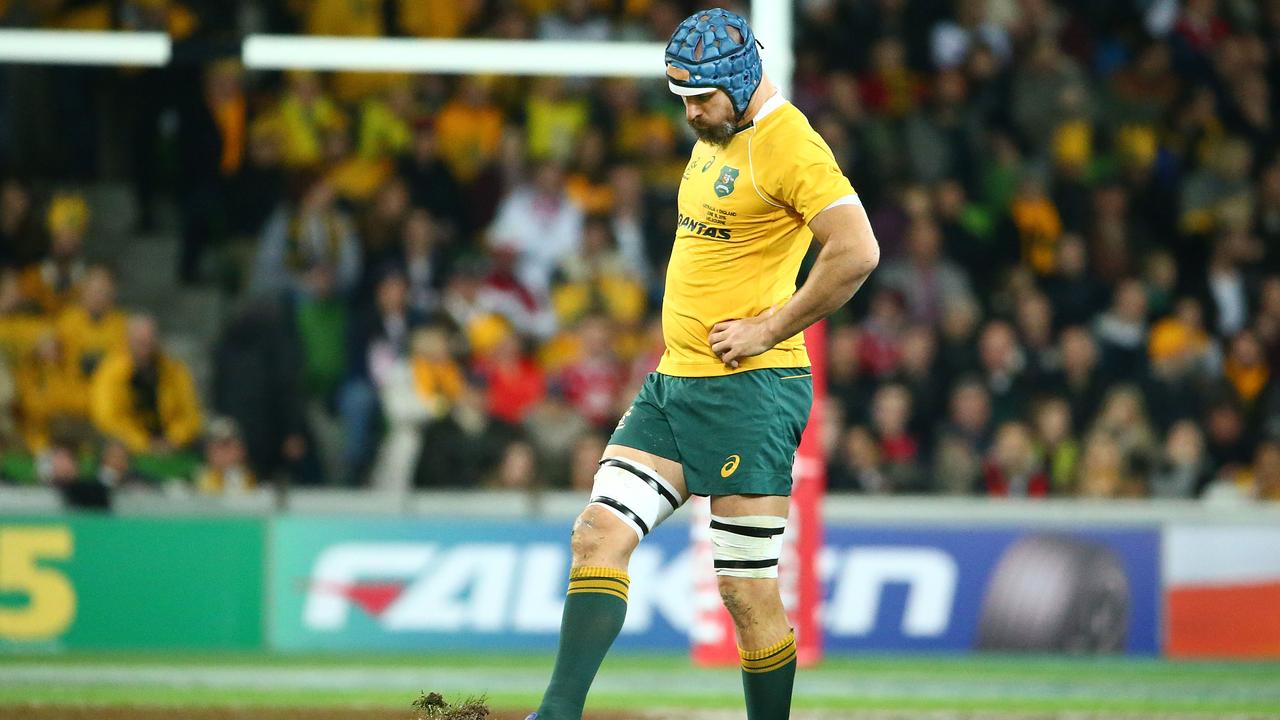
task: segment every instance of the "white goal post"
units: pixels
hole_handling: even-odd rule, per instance
[[[172,42],[167,34],[155,32],[114,32],[1,29],[0,34],[0,63],[50,65],[162,66],[168,64],[172,54]]]

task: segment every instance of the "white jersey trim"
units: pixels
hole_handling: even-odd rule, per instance
[[[857,193],[853,193],[842,197],[834,201],[824,208],[821,212],[840,206],[845,205],[861,206],[863,205]]]
[[[758,122],[766,116],[783,105],[786,101],[781,92],[777,91],[765,101],[757,112],[753,119],[753,123]]]

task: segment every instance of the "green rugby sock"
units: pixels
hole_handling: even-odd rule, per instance
[[[797,663],[794,632],[790,632],[782,641],[762,650],[749,651],[740,649],[743,682],[748,720],[785,720],[789,717],[793,686]]]
[[[622,626],[626,615],[629,578],[625,571],[612,568],[596,567],[581,567],[570,570],[570,580],[564,607],[558,653],[551,680],[538,711],[540,720],[581,720],[588,691],[604,658]]]

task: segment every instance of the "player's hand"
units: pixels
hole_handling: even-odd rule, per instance
[[[771,321],[775,308],[770,308],[756,317],[722,321],[713,326],[709,338],[712,350],[725,364],[732,368],[738,368],[739,360],[761,354],[772,348],[776,343]]]

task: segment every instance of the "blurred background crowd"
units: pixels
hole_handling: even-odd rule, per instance
[[[693,138],[655,65],[655,81],[247,71],[236,61],[246,33],[662,41],[695,4],[665,0],[88,0],[0,0],[0,26],[168,31],[177,42],[174,64],[162,69],[0,67],[0,482],[50,482],[91,497],[115,486],[182,483],[206,493],[236,492],[267,482],[385,488],[588,488],[608,434],[663,349],[657,312],[675,224],[676,192]],[[1280,315],[1280,86],[1280,0],[796,0],[794,101],[822,134],[863,199],[882,247],[882,264],[866,288],[829,323],[823,438],[832,490],[853,492],[1280,500]]]

